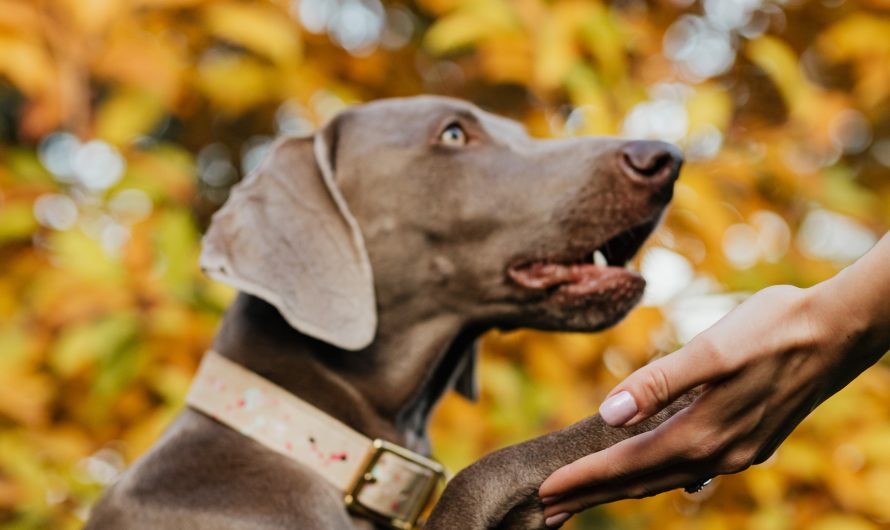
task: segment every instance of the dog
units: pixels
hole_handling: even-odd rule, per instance
[[[624,266],[662,218],[683,160],[675,146],[660,142],[610,138],[532,139],[520,124],[451,98],[423,96],[379,101],[346,109],[312,136],[277,140],[259,169],[234,187],[226,203],[214,216],[202,243],[201,267],[208,275],[239,290],[213,343],[215,363],[275,388],[275,399],[295,399],[360,436],[396,444],[375,453],[410,454],[405,465],[434,477],[439,471],[421,456],[429,453],[427,423],[434,404],[450,388],[476,399],[474,339],[493,327],[593,332],[615,324],[640,300],[645,281]],[[362,491],[345,492],[357,509],[347,509],[343,490],[323,475],[332,454],[307,444],[307,455],[325,463],[308,465],[263,444],[244,427],[231,427],[212,410],[197,405],[185,408],[157,443],[108,490],[93,511],[87,529],[363,529],[413,526],[416,513],[398,518],[357,501]],[[536,488],[555,468],[665,420],[665,413],[631,430],[609,429],[596,415],[559,432],[491,454],[454,477],[426,525],[429,529],[543,528],[543,511]],[[376,479],[360,472],[358,481],[366,486]]]

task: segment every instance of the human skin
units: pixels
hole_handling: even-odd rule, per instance
[[[864,256],[832,278],[807,289],[784,285],[770,287],[758,292],[682,348],[638,370],[613,389],[599,410],[603,418],[612,426],[632,426],[648,418],[693,388],[702,387],[703,392],[694,402],[655,429],[627,439],[607,449],[593,453],[555,471],[539,488],[548,526],[560,526],[570,515],[599,504],[627,498],[642,498],[673,489],[698,484],[709,477],[739,472],[765,460],[810,412],[876,362],[890,349],[890,232]]]

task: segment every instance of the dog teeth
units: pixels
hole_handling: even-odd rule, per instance
[[[608,266],[608,262],[605,256],[600,250],[596,250],[593,254],[593,260],[595,265],[600,266]]]

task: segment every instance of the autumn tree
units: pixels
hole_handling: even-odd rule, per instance
[[[237,1],[233,0],[0,0],[0,525],[9,529],[78,528],[103,487],[149,446],[180,407],[192,373],[233,293],[201,276],[196,264],[200,233],[232,184],[257,165],[273,136],[307,133],[345,106],[382,97],[430,93],[454,95],[524,122],[535,136],[550,137],[588,134],[665,139],[682,145],[688,160],[667,220],[635,262],[650,282],[645,302],[617,327],[601,334],[491,333],[483,339],[482,402],[473,405],[452,396],[439,408],[433,425],[436,455],[455,470],[494,448],[566,425],[593,412],[612,385],[654,356],[673,350],[758,288],[779,282],[806,286],[828,277],[866,250],[890,224],[890,6],[886,0],[617,0],[428,0],[382,3],[378,0]],[[617,503],[577,517],[575,528],[873,529],[890,525],[890,369],[881,363],[807,419],[766,464],[718,481],[707,495],[666,494],[652,499]]]

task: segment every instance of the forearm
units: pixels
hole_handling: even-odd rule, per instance
[[[890,233],[865,256],[833,278],[807,289],[776,285],[759,291],[684,347],[635,372],[612,391],[612,399],[626,393],[634,406],[630,412],[615,408],[613,425],[632,425],[662,409],[687,390],[707,385],[708,389],[681,416],[657,428],[658,432],[593,453],[556,471],[541,485],[540,494],[556,498],[544,511],[546,517],[564,517],[596,504],[687,486],[715,474],[735,473],[766,459],[811,409],[845,386],[890,349]]]
[[[838,328],[838,332],[847,334],[854,345],[848,353],[851,358],[864,364],[863,369],[877,361],[890,347],[890,233],[887,233],[867,254],[832,278],[813,287],[815,303],[827,306],[835,321],[841,324]]]

